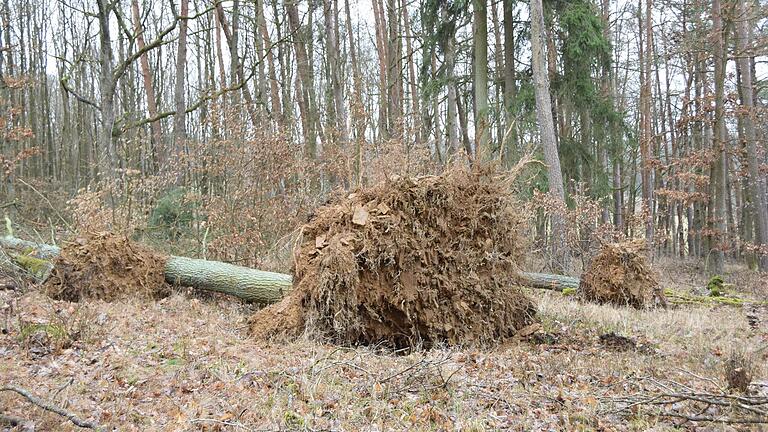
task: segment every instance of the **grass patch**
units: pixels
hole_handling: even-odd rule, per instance
[[[62,326],[49,323],[29,323],[21,326],[19,335],[20,341],[23,341],[35,334],[39,332],[44,332],[52,339],[57,341],[66,340],[70,337],[66,329]]]

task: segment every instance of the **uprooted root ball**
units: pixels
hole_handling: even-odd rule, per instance
[[[587,301],[635,307],[639,309],[656,306],[666,306],[665,296],[656,279],[646,257],[646,243],[642,240],[633,240],[623,242],[604,245],[591,262],[581,278],[579,289],[580,296]]]
[[[168,292],[163,273],[164,266],[167,258],[123,236],[109,233],[93,233],[81,236],[65,244],[60,254],[54,261],[54,269],[43,287],[46,294],[55,299],[71,301],[78,301],[85,298],[109,301],[126,298],[149,298],[166,296]]]
[[[396,347],[430,346],[435,343],[465,345],[494,343],[511,336],[519,329],[531,323],[535,312],[534,304],[513,283],[527,244],[522,237],[524,218],[511,196],[508,185],[492,172],[457,168],[439,176],[392,179],[371,188],[359,189],[320,208],[303,228],[302,239],[295,262],[294,289],[283,301],[259,311],[251,320],[251,330],[256,338],[269,338],[279,335],[294,337],[305,331],[342,344],[364,344],[383,343]]]

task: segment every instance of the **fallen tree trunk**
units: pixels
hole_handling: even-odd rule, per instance
[[[202,290],[218,292],[234,296],[249,301],[267,304],[277,302],[292,289],[292,275],[262,271],[221,262],[183,257],[172,256],[167,259],[163,274],[168,283]],[[17,264],[43,281],[48,276],[39,274],[40,261],[52,267],[50,261],[60,254],[60,247],[35,243],[8,236],[0,237],[0,246],[18,252],[14,257]],[[578,288],[579,279],[571,277],[539,273],[520,272],[521,284],[529,287],[559,291],[568,288]]]
[[[60,251],[59,246],[36,243],[20,239],[10,236],[0,237],[0,244],[3,248],[8,249],[30,256],[41,259],[49,260],[59,255]]]
[[[249,301],[268,304],[278,302],[292,287],[292,275],[257,270],[221,262],[173,256],[168,259],[164,271],[166,281],[172,284],[228,294]]]
[[[164,275],[167,282],[171,284],[227,294],[252,302],[268,304],[278,302],[292,287],[292,275],[257,270],[217,261],[211,261],[184,257],[170,256],[164,268]],[[17,265],[36,277],[39,282],[45,282],[53,266],[51,261],[61,253],[60,247],[44,244],[39,244],[8,236],[0,237],[0,247],[14,251],[9,255],[15,260]]]
[[[521,272],[520,275],[522,285],[534,288],[553,290],[562,292],[565,289],[578,289],[581,279],[573,277],[558,275],[539,273],[535,273]]]

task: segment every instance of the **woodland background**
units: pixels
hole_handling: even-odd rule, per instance
[[[26,228],[27,236],[52,243],[63,231],[110,230],[128,233],[178,254],[213,258],[266,269],[286,270],[294,230],[335,191],[373,183],[389,176],[438,173],[452,163],[494,163],[507,170],[529,155],[544,162],[529,165],[518,183],[545,267],[570,273],[598,242],[626,237],[646,237],[655,256],[686,257],[702,262],[708,274],[722,273],[725,260],[742,261],[754,269],[768,270],[768,217],[766,136],[768,132],[768,4],[758,0],[572,0],[471,0],[169,1],[123,0],[2,0],[0,7],[0,139],[2,170],[0,205],[13,222]]]

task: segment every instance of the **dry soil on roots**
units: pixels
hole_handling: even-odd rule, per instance
[[[72,301],[78,301],[84,298],[109,301],[125,298],[152,298],[163,297],[169,293],[165,281],[163,271],[167,258],[123,236],[110,233],[91,233],[80,236],[64,245],[59,256],[54,261],[54,269],[43,287],[45,293],[54,299]]]
[[[604,245],[599,252],[593,259],[582,276],[579,288],[581,298],[592,302],[631,306],[639,309],[658,306],[666,306],[666,300],[663,292],[646,257],[647,247],[643,240],[632,240],[624,242]]]
[[[257,312],[250,322],[251,332],[256,338],[294,337],[306,331],[342,344],[386,344],[397,347],[430,346],[434,344],[469,345],[495,343],[509,337],[533,321],[536,306],[513,284],[526,247],[523,235],[525,221],[507,183],[490,170],[474,171],[458,168],[441,175],[415,178],[398,178],[336,198],[316,211],[302,231],[302,238],[295,257],[294,290],[281,302]]]

